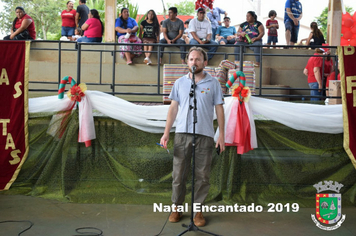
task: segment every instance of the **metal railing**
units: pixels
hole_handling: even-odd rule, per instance
[[[41,48],[31,47],[31,51],[38,50],[47,50],[58,51],[58,82],[34,81],[30,81],[30,83],[45,84],[55,84],[60,82],[62,78],[61,69],[62,71],[62,53],[69,51],[75,51],[77,54],[77,73],[76,80],[78,84],[82,82],[81,75],[82,52],[91,52],[98,53],[99,61],[99,83],[85,83],[89,85],[109,85],[111,90],[110,94],[115,95],[141,95],[164,96],[169,95],[161,93],[161,66],[157,66],[157,82],[154,84],[132,84],[126,83],[124,84],[116,83],[117,79],[115,76],[116,72],[116,53],[124,52],[116,47],[128,44],[120,43],[80,43],[64,41],[35,41],[36,44],[41,42],[54,44],[58,44],[58,48]],[[225,60],[230,56],[236,56],[239,58],[240,68],[243,68],[243,61],[246,56],[260,56],[260,66],[258,67],[259,71],[259,78],[258,78],[260,86],[255,88],[259,92],[254,96],[269,97],[300,98],[311,98],[315,97],[320,98],[328,98],[324,95],[319,96],[303,95],[267,94],[263,94],[263,90],[296,90],[310,91],[310,88],[303,88],[277,87],[279,88],[264,87],[262,81],[263,72],[262,74],[263,61],[270,57],[311,57],[311,55],[281,54],[274,54],[263,52],[262,48],[267,47],[266,45],[239,45],[241,53],[238,54],[234,52],[217,52],[213,55],[222,55]],[[103,53],[111,53],[112,59],[112,74],[111,83],[103,83],[102,79],[103,63]],[[178,47],[182,45],[174,44],[145,44],[145,46],[154,46],[154,50],[150,52],[157,54],[157,60],[159,60],[161,52],[161,45],[163,45],[166,49],[163,53],[169,55],[168,60],[168,64],[171,64],[172,59],[172,55],[181,54],[181,51],[171,51],[167,50],[171,47]],[[143,86],[156,87],[157,89],[155,93],[126,92],[116,91],[115,87],[119,87],[122,86]],[[262,47],[259,54],[245,52],[245,47]],[[322,74],[321,78],[324,78],[324,68],[326,55],[312,55],[316,57],[323,57],[323,65],[321,70]],[[101,46],[113,46],[113,49],[100,49],[90,48],[90,45]],[[30,89],[30,91],[43,92],[54,92],[54,89]],[[235,48],[235,45],[205,45],[208,47],[220,47]],[[334,60],[334,68],[338,68],[338,64],[337,55],[330,55]],[[73,45],[73,49],[63,48],[61,44],[69,44]],[[289,47],[285,45],[268,45],[271,48],[275,47],[282,48]],[[308,48],[308,46],[295,46],[296,49]],[[329,46],[323,46],[322,48],[334,49],[337,47]],[[187,49],[193,46],[202,46],[200,45],[186,45]],[[337,78],[337,74],[335,74],[335,79]],[[142,53],[147,52],[142,50]],[[142,46],[144,44],[138,44]]]

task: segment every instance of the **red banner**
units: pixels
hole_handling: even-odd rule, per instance
[[[356,121],[356,65],[356,48],[348,46],[343,47],[339,46],[338,51],[340,67],[341,88],[343,113],[344,133],[344,148],[351,160],[356,169]]]
[[[20,41],[0,41],[0,92],[1,96],[0,111],[0,190],[7,190],[15,180],[23,164],[27,157],[29,148],[28,145],[28,128],[27,124],[28,118],[28,94],[29,58],[29,54],[30,42]]]

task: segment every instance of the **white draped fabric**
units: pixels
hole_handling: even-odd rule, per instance
[[[297,130],[334,134],[343,132],[342,105],[319,105],[285,102],[256,97],[250,97],[249,105],[255,115],[262,115],[267,118],[275,121]],[[123,122],[131,126],[144,131],[154,133],[163,133],[167,114],[169,106],[165,105],[149,106],[136,105],[120,98],[98,91],[91,91],[87,90],[85,93],[88,100],[86,102],[91,103],[86,105],[90,110],[90,104],[93,109],[98,111],[104,115]],[[55,112],[62,111],[68,108],[70,101],[66,96],[64,99],[58,99],[58,96],[49,96],[29,99],[29,113],[46,112]],[[228,105],[232,102],[232,96],[225,99],[225,107],[232,107]]]

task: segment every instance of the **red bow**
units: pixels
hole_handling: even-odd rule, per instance
[[[70,99],[73,101],[81,102],[81,98],[85,95],[80,86],[74,85],[75,86],[71,87],[70,92]]]

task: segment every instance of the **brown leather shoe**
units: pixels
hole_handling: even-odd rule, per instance
[[[182,216],[182,212],[172,212],[169,217],[169,221],[173,223],[179,222],[183,215]]]
[[[202,227],[205,226],[206,222],[204,217],[203,216],[201,212],[197,212],[193,220],[195,225],[198,227]]]

